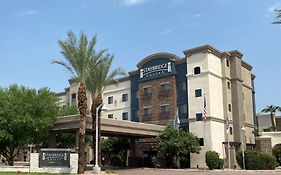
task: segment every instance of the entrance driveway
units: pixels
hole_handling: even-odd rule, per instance
[[[245,171],[239,170],[204,170],[188,169],[184,170],[180,169],[181,170],[173,169],[157,169],[143,168],[139,168],[137,169],[130,169],[118,170],[114,170],[114,172],[120,175],[200,175],[198,174],[207,175],[247,175],[280,175],[281,173],[281,171],[279,170],[272,171],[270,170],[266,170],[262,171],[258,170],[257,171],[249,170]]]

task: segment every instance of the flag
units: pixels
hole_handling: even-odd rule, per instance
[[[179,110],[177,110],[173,124],[174,129],[178,129],[180,124],[179,116],[178,111]]]
[[[206,99],[204,94],[204,100],[203,113],[203,119],[206,120],[207,118],[207,113],[206,100]]]
[[[230,123],[230,118],[228,113],[226,120],[226,133],[228,134],[229,133]]]

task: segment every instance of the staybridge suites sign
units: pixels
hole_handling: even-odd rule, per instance
[[[167,59],[158,59],[147,63],[139,70],[140,72],[140,79],[141,81],[144,80],[152,79],[169,75],[173,73],[173,62]]]
[[[70,150],[68,149],[55,149],[47,148],[45,149],[41,149],[39,159],[39,167],[69,167],[70,165]]]

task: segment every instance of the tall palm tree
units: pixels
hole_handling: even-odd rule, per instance
[[[85,156],[84,152],[85,148],[86,121],[87,100],[86,91],[86,86],[85,81],[86,83],[87,72],[90,60],[92,59],[96,42],[96,36],[89,40],[86,35],[82,32],[79,38],[76,37],[74,33],[70,31],[67,34],[67,40],[59,40],[59,45],[61,49],[61,52],[64,57],[64,60],[56,60],[52,61],[52,63],[61,65],[69,71],[73,76],[72,78],[79,82],[78,95],[78,107],[80,115],[79,141],[78,158],[78,174],[84,173],[85,161]]]
[[[101,144],[100,140],[101,136],[101,125],[100,110],[98,116],[96,116],[96,111],[97,107],[103,104],[102,94],[104,89],[106,85],[112,84],[116,84],[118,83],[116,77],[118,76],[122,76],[126,75],[125,71],[123,69],[119,68],[114,70],[110,72],[110,68],[111,68],[114,55],[109,54],[105,53],[106,51],[107,50],[103,50],[98,53],[94,59],[94,56],[91,60],[88,72],[89,75],[86,84],[91,95],[92,100],[91,111],[92,120],[93,136],[93,150],[95,154],[95,144],[96,140],[95,139],[98,139],[99,150],[98,152],[100,156],[101,154]],[[99,133],[98,138],[95,137],[95,131],[96,117],[98,117],[98,129]],[[101,156],[98,157],[98,161],[99,167],[101,164]],[[94,69],[92,65],[97,65]]]
[[[276,19],[278,19],[274,22],[272,23],[275,24],[281,24],[281,9],[277,9],[275,10],[277,14]]]
[[[266,113],[270,113],[271,120],[272,126],[273,131],[276,131],[276,127],[275,123],[276,123],[275,119],[275,115],[278,110],[280,111],[281,107],[279,106],[269,105],[271,106],[268,106],[261,111],[262,112]]]

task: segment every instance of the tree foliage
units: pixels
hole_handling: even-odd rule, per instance
[[[269,105],[271,106],[268,106],[261,111],[262,112],[266,113],[270,113],[271,120],[272,126],[273,131],[276,131],[276,121],[275,116],[277,111],[281,111],[281,107],[279,106]]]
[[[175,157],[178,161],[178,158],[182,157],[186,157],[191,153],[195,153],[199,154],[200,149],[199,138],[192,133],[186,131],[182,129],[174,129],[171,125],[167,125],[164,131],[160,133],[158,137],[156,138],[158,149],[166,155],[164,156],[171,157]]]
[[[7,158],[9,164],[12,165],[15,156],[18,148],[25,145],[30,144],[35,144],[38,146],[46,146],[46,142],[48,137],[48,130],[54,121],[55,118],[58,114],[57,98],[54,93],[50,92],[50,90],[46,88],[43,88],[37,91],[23,86],[12,85],[8,88],[0,88],[0,148],[1,154]]]
[[[112,166],[117,166],[122,167],[120,166],[125,166],[126,161],[126,157],[127,151],[129,148],[129,142],[127,138],[111,137],[107,137],[109,138],[102,138],[101,147],[101,151],[103,159],[102,163],[105,165],[106,163],[107,165],[110,160]]]
[[[275,10],[276,14],[276,21],[272,23],[275,24],[281,24],[281,9],[277,9]]]

